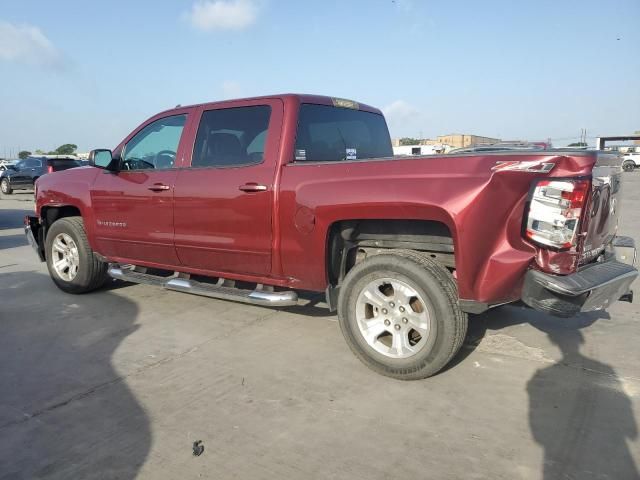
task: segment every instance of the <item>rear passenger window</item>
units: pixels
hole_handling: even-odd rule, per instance
[[[250,106],[234,108],[213,110],[203,112],[197,134],[191,163],[191,167],[218,167],[250,165],[259,163],[263,161],[266,136],[272,107],[266,106]]]
[[[20,168],[38,168],[42,167],[42,162],[40,159],[32,158],[29,158],[25,159]]]
[[[383,115],[354,109],[312,104],[302,104],[300,110],[295,151],[295,161],[335,161],[387,157],[392,157],[393,153],[389,133]]]

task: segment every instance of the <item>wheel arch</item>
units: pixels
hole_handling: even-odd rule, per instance
[[[414,250],[424,252],[437,262],[450,269],[455,269],[456,234],[454,229],[442,221],[426,219],[376,219],[366,218],[334,221],[329,227],[326,234],[325,265],[328,288],[328,297],[333,296],[329,292],[339,286],[350,269],[360,261],[369,256],[395,249]]]
[[[49,229],[58,219],[68,217],[77,216],[82,217],[81,209],[74,205],[54,205],[52,206],[43,206],[40,211],[41,224],[43,228],[42,233],[42,240],[45,241]]]

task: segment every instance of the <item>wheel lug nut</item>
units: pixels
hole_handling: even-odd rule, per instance
[[[387,319],[385,319],[384,322],[385,326],[389,326],[391,322]]]
[[[404,312],[405,310],[406,309],[402,306],[400,306],[399,309],[400,312]]]
[[[403,317],[402,320],[402,322],[406,324],[407,322],[408,324],[408,319],[405,317]]]
[[[395,324],[394,328],[397,330],[400,330],[401,326],[399,324]]]
[[[395,303],[394,302],[390,302],[389,304],[391,308],[394,308],[395,307]]]
[[[382,311],[382,313],[386,315],[388,312],[389,311],[385,308],[383,308]]]

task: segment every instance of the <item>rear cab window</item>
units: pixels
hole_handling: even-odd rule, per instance
[[[314,161],[342,161],[375,158],[392,157],[393,153],[390,136],[384,117],[380,114],[355,109],[324,105],[312,104],[302,104],[300,108],[295,149],[295,162]]]

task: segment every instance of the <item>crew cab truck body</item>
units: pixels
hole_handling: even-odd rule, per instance
[[[393,157],[388,130],[380,110],[351,101],[317,96],[290,94],[181,107],[161,113],[144,122],[113,150],[93,150],[92,165],[42,177],[36,184],[36,216],[26,218],[26,233],[58,286],[68,292],[82,293],[100,287],[107,276],[176,290],[262,305],[285,306],[297,303],[297,290],[325,292],[329,308],[338,310],[341,329],[352,351],[373,370],[401,379],[423,378],[441,370],[460,348],[466,332],[468,313],[478,313],[494,306],[521,300],[538,310],[566,317],[584,311],[602,309],[620,298],[631,300],[630,286],[637,274],[633,239],[616,236],[619,216],[620,159],[594,151],[544,151]]]

